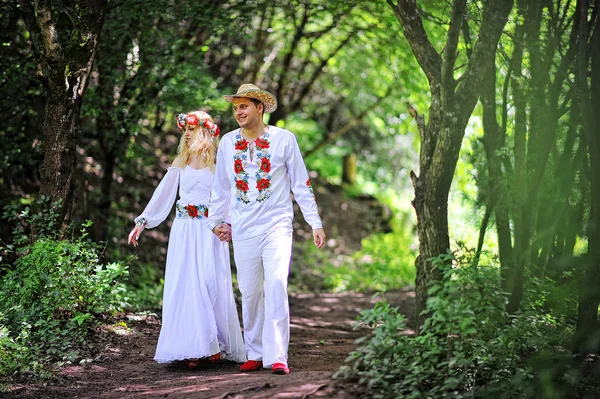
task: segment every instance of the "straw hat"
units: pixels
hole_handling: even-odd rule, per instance
[[[238,89],[237,93],[230,95],[226,95],[222,97],[231,104],[235,98],[252,98],[258,100],[264,104],[264,113],[271,113],[275,111],[277,107],[277,101],[274,95],[267,91],[261,89],[253,84],[247,83],[241,85]]]

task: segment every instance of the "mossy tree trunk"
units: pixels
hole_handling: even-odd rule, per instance
[[[62,6],[53,8],[51,0],[41,1],[19,0],[22,16],[30,35],[35,56],[39,66],[38,73],[43,83],[46,95],[45,115],[43,125],[44,160],[41,169],[41,184],[40,193],[49,197],[54,201],[61,201],[61,222],[58,227],[63,233],[70,221],[73,202],[74,181],[73,182],[76,159],[76,145],[80,111],[85,90],[87,86],[107,6],[107,0],[85,0],[74,1],[71,7]],[[61,23],[57,24],[59,13]]]
[[[455,76],[458,44],[463,25],[469,23],[465,19],[467,0],[453,0],[450,15],[450,21],[445,46],[440,55],[428,38],[415,0],[388,0],[398,19],[414,54],[429,82],[431,97],[428,122],[409,105],[410,113],[417,120],[421,141],[418,175],[411,171],[415,195],[413,203],[417,216],[419,243],[419,255],[416,262],[417,272],[416,290],[417,310],[420,326],[427,316],[424,312],[428,296],[427,290],[430,284],[440,280],[442,275],[433,266],[431,259],[447,252],[450,248],[448,228],[448,196],[467,123],[478,100],[487,62],[494,57],[497,45],[513,5],[513,0],[501,0],[484,3],[483,16],[476,44],[460,79]]]

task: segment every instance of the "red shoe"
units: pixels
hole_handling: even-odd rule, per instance
[[[248,361],[241,365],[240,367],[240,371],[245,372],[255,371],[262,367],[263,364],[262,361],[248,360]]]
[[[200,365],[200,361],[197,359],[193,359],[195,360],[186,360],[184,361],[186,365],[189,369],[195,369],[199,367]]]
[[[283,375],[285,374],[289,374],[290,372],[289,368],[284,364],[282,363],[274,363],[272,367],[272,373],[275,374]]]
[[[220,352],[208,357],[207,360],[211,363],[215,363],[220,360]]]

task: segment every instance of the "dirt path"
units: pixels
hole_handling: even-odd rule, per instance
[[[272,375],[268,369],[250,373],[240,373],[238,364],[223,362],[193,370],[171,365],[159,365],[152,360],[160,326],[156,318],[141,320],[130,319],[127,323],[128,328],[118,327],[108,334],[103,351],[95,361],[84,366],[70,366],[61,371],[65,378],[61,384],[46,386],[21,386],[9,393],[0,393],[0,397],[16,398],[184,398],[255,399],[278,398],[354,398],[352,394],[334,384],[330,377],[343,363],[349,352],[355,348],[354,341],[366,332],[353,330],[353,324],[360,310],[371,308],[374,302],[370,295],[351,293],[335,294],[303,294],[290,296],[291,320],[291,338],[289,354],[291,374],[284,376]],[[414,303],[414,293],[407,291],[387,293],[385,299],[399,308],[404,314],[410,312]]]

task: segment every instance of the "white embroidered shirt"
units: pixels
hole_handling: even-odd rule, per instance
[[[251,143],[244,139],[239,128],[224,135],[220,142],[217,157],[217,165],[212,187],[207,226],[211,230],[224,220],[229,205],[233,239],[247,239],[263,234],[273,227],[287,225],[292,226],[293,212],[291,193],[298,204],[306,221],[313,229],[322,228],[322,223],[308,175],[295,135],[287,130],[269,125],[268,132]]]

